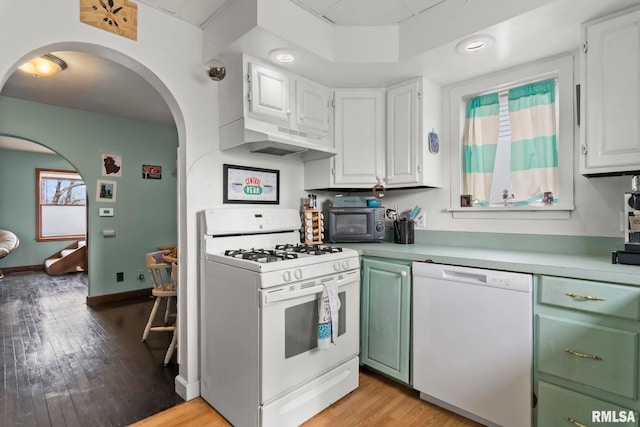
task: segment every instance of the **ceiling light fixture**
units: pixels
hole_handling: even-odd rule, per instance
[[[50,77],[65,69],[68,65],[61,59],[51,54],[47,54],[43,56],[34,58],[26,63],[19,67],[20,70],[35,77]]]
[[[459,53],[468,54],[475,53],[485,49],[493,45],[494,41],[494,38],[488,35],[475,35],[464,39],[456,45],[456,49]]]
[[[291,49],[287,49],[282,48],[278,49],[274,49],[269,52],[269,56],[272,60],[276,62],[285,64],[294,62],[298,56],[298,52]]]

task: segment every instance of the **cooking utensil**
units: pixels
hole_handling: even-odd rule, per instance
[[[411,220],[415,220],[421,211],[421,209],[417,204],[412,211],[410,217]]]

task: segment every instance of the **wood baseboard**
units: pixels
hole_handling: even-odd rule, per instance
[[[86,305],[93,306],[100,304],[123,301],[124,300],[146,297],[151,296],[152,288],[143,289],[118,293],[91,297],[87,296],[86,301]],[[0,269],[5,275],[14,273],[31,272],[45,272],[44,265],[33,265],[29,266],[7,267]]]
[[[144,297],[149,297],[152,292],[152,288],[143,289],[104,295],[91,297],[87,295],[86,302],[87,306],[94,306],[99,304],[117,302],[130,299],[134,299]]]
[[[33,272],[44,271],[44,265],[39,264],[41,265],[20,266],[16,267],[5,267],[1,268],[4,274],[18,273],[23,272]]]

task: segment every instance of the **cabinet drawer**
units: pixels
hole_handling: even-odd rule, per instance
[[[629,398],[635,399],[637,389],[638,333],[549,316],[537,315],[537,341],[536,345],[538,370],[547,373]]]
[[[540,303],[585,311],[634,320],[640,319],[640,289],[629,286],[618,285],[606,283],[547,276],[541,276],[540,281],[540,290],[539,295]]]
[[[638,426],[638,414],[625,408],[580,394],[540,381],[538,385],[537,427],[559,427],[603,425],[628,426]],[[603,423],[602,420],[613,421],[615,416],[616,423]],[[628,422],[622,422],[623,418]]]

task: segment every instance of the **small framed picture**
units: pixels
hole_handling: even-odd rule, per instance
[[[470,195],[461,195],[460,198],[460,206],[463,207],[471,207],[472,205],[472,196]]]
[[[161,179],[162,175],[162,167],[157,165],[142,165],[142,178],[145,179]]]
[[[101,202],[115,202],[116,200],[117,181],[97,180],[96,197],[96,201]]]
[[[122,177],[122,157],[118,155],[108,154],[102,154],[102,176],[118,177]]]
[[[265,169],[223,164],[223,203],[262,204],[279,204],[279,170]]]

